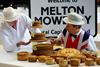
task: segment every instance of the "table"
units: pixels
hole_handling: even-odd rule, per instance
[[[17,60],[17,56],[16,53],[18,52],[7,53],[3,48],[4,47],[0,46],[0,67],[59,67],[58,64],[50,65],[46,65],[45,63],[33,62],[23,61],[19,61]],[[25,50],[27,51],[32,51],[30,50],[29,50],[29,46],[26,50],[26,47],[24,49],[23,47],[21,51]],[[89,66],[92,67],[100,67],[100,66]],[[80,67],[87,67],[82,65],[81,65]]]
[[[16,53],[18,52],[7,53],[0,44],[0,67],[58,67],[58,65],[57,64],[53,65],[46,65],[45,63],[33,62],[23,61],[19,61],[17,60],[17,56]],[[29,49],[29,46],[26,50],[26,51],[30,52],[28,51],[32,51],[27,49]],[[21,50],[19,51],[23,51],[26,49],[24,48]]]

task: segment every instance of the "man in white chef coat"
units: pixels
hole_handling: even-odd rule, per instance
[[[0,24],[2,22],[0,29],[0,38],[1,38],[4,49],[8,52],[11,52],[19,50],[21,45],[28,45],[30,42],[30,40],[27,42],[22,41],[23,38],[26,30],[27,29],[31,32],[36,32],[36,30],[31,27],[32,25],[32,21],[28,16],[21,13],[17,11],[18,10],[11,7],[6,7],[8,8],[4,8],[3,11],[3,17],[4,18],[0,19]],[[38,33],[42,33],[41,32],[38,28]]]

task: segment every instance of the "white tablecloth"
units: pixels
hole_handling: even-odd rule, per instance
[[[46,65],[45,63],[33,62],[23,61],[19,61],[17,60],[17,56],[16,53],[18,52],[14,52],[10,53],[5,52],[5,51],[2,47],[1,45],[0,48],[0,67],[58,67],[58,65],[57,64],[53,65]],[[25,51],[23,50],[27,51],[31,51],[32,50],[27,50],[30,48],[24,49],[27,47],[23,47],[25,48],[20,50],[21,51]]]
[[[17,56],[16,53],[18,52],[14,52],[10,53],[5,52],[5,51],[2,47],[1,45],[0,47],[0,67],[59,67],[58,64],[50,65],[46,65],[45,63],[33,62],[23,61],[19,61],[17,60]],[[31,47],[29,47],[27,48],[25,47],[23,48],[19,51],[24,51],[22,50],[28,51],[32,51],[28,49]],[[100,66],[90,66],[91,67],[100,67]],[[81,67],[86,67],[86,66],[82,66],[84,65],[80,66]],[[88,65],[87,67],[90,67]],[[26,49],[25,50],[25,48],[26,48]]]

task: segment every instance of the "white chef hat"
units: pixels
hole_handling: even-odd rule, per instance
[[[19,16],[20,15],[18,11],[16,11],[18,10],[11,7],[8,7],[3,9],[3,14],[4,16],[3,21],[7,21],[10,22],[16,20]]]
[[[69,24],[78,25],[84,25],[86,23],[83,21],[83,17],[80,15],[74,12],[72,12],[68,14],[68,16],[63,19],[64,22]]]

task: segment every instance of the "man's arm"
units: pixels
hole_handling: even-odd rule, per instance
[[[4,48],[7,52],[12,52],[20,49],[17,45],[15,41],[6,35],[3,34],[0,36],[2,44]]]
[[[98,51],[98,48],[97,48],[93,38],[91,35],[88,40],[88,46],[89,50],[96,51]]]

